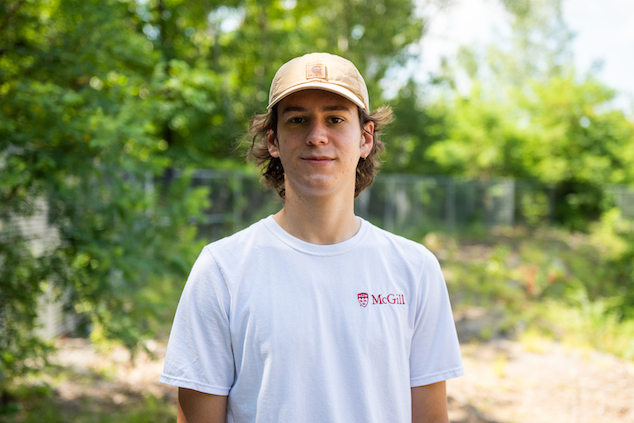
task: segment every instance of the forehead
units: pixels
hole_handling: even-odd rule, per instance
[[[357,110],[357,106],[349,100],[337,94],[325,90],[309,89],[296,92],[282,99],[278,104],[278,109],[279,113],[284,114],[285,112],[301,110],[311,111],[334,110],[348,111],[354,114]]]

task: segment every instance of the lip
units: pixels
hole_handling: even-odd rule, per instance
[[[334,158],[328,156],[314,155],[310,155],[308,156],[302,157],[302,160],[313,163],[328,163],[334,160]]]

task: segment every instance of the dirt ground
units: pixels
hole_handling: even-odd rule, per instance
[[[528,346],[512,341],[502,340],[481,344],[474,343],[462,346],[466,375],[448,382],[448,392],[452,406],[452,422],[544,423],[549,422],[574,423],[634,423],[634,364],[600,352],[568,348],[557,343],[544,341]]]
[[[574,349],[548,341],[533,342],[529,345],[507,340],[476,342],[462,345],[466,376],[448,381],[448,399],[451,423],[549,423],[553,422],[566,423],[634,423],[634,364],[597,351]],[[90,397],[93,404],[125,405],[150,394],[167,402],[176,404],[176,389],[157,383],[165,350],[165,344],[150,342],[148,346],[158,358],[154,360],[142,353],[131,363],[128,352],[122,348],[116,348],[107,353],[97,353],[88,341],[80,339],[59,339],[58,344],[59,350],[54,361],[77,374],[92,378],[91,384],[73,377],[57,384],[57,398],[68,407],[77,407]]]

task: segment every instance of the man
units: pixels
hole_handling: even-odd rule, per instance
[[[384,147],[376,132],[391,118],[389,108],[370,115],[366,83],[352,63],[341,57],[315,52],[292,60],[279,69],[272,83],[267,114],[254,117],[250,127],[253,138],[251,154],[262,167],[265,183],[285,199],[281,211],[234,235],[206,246],[191,271],[175,316],[161,381],[179,387],[178,421],[182,423],[217,422],[381,422],[448,422],[444,380],[464,374],[445,283],[436,258],[423,246],[381,230],[354,215],[354,198],[371,183],[376,172],[377,155]]]

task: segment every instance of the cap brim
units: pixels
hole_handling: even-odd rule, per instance
[[[349,90],[341,86],[335,84],[316,81],[311,81],[289,88],[271,100],[267,108],[269,110],[276,104],[286,97],[296,92],[311,89],[317,89],[332,92],[341,96],[349,100],[359,107],[367,111],[367,106],[355,95]]]

